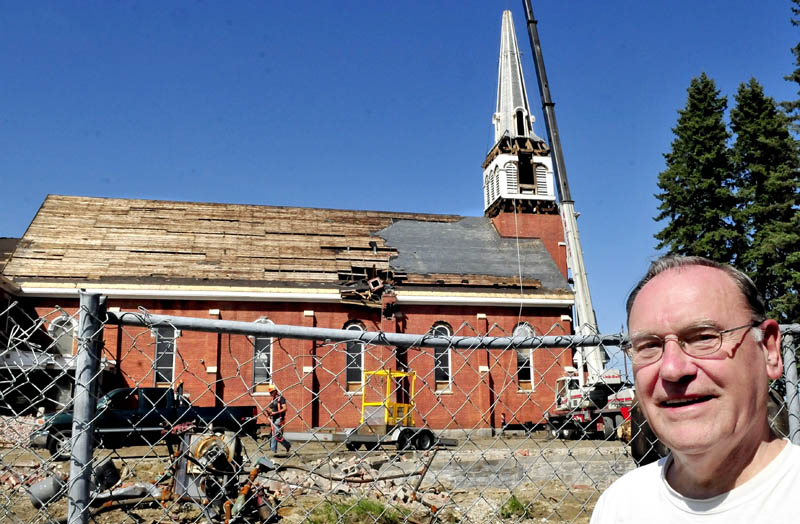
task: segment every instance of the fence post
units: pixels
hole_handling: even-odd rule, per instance
[[[68,485],[68,524],[85,524],[88,520],[89,501],[93,451],[93,424],[96,408],[96,386],[102,337],[101,310],[101,295],[80,290],[80,321],[77,358],[76,359],[73,413],[73,423],[71,439],[70,473]]]
[[[800,397],[798,397],[798,376],[795,352],[794,338],[792,334],[785,332],[782,338],[782,343],[785,381],[786,385],[786,400],[788,409],[789,437],[792,443],[796,444],[800,444]]]

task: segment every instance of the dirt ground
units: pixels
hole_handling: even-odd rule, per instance
[[[556,476],[548,480],[505,483],[497,482],[481,487],[463,488],[441,479],[430,472],[446,472],[471,461],[495,463],[503,457],[538,455],[555,462],[577,456],[613,455],[617,461],[626,454],[621,444],[614,442],[588,441],[552,441],[542,438],[471,440],[458,448],[440,451],[431,459],[431,451],[398,453],[391,449],[352,452],[332,443],[295,443],[290,457],[271,457],[267,441],[244,440],[245,454],[252,461],[265,455],[292,472],[292,466],[334,473],[353,465],[389,462],[369,474],[383,476],[401,475],[398,479],[376,483],[337,485],[306,482],[310,474],[297,470],[293,474],[271,474],[272,484],[265,480],[264,486],[277,494],[277,520],[290,523],[339,521],[344,522],[474,522],[483,524],[495,522],[562,522],[587,523],[600,491],[597,484],[571,484]],[[0,486],[0,522],[38,523],[63,518],[67,513],[64,499],[43,509],[33,508],[23,487],[25,474],[44,476],[47,471],[67,473],[69,464],[52,462],[45,450],[35,455],[25,450],[0,450],[0,457],[7,470],[17,472],[23,483],[16,487]],[[96,450],[95,458],[111,456],[122,475],[122,484],[154,482],[168,469],[171,461],[164,446],[149,447],[136,446],[113,450]],[[197,506],[191,503],[169,501],[157,502],[99,512],[93,520],[99,523],[199,522],[205,520]],[[429,460],[432,464],[416,490],[419,476],[410,474],[420,471]],[[357,506],[363,500],[373,501],[374,505]]]

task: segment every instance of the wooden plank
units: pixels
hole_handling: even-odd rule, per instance
[[[257,280],[269,279],[298,282],[335,282],[339,271],[350,271],[352,266],[375,267],[382,270],[388,269],[388,259],[397,252],[386,248],[383,239],[373,236],[374,231],[386,227],[398,219],[449,221],[460,219],[456,216],[226,204],[53,196],[47,197],[6,271],[51,277],[102,278],[163,276],[173,278],[193,278]],[[370,243],[375,243],[380,251],[372,254]]]
[[[417,284],[430,285],[440,284],[453,285],[488,286],[496,285],[511,286],[520,286],[519,278],[515,276],[499,276],[468,274],[463,275],[441,274],[408,274],[404,283],[411,285]],[[530,278],[524,278],[521,283],[525,287],[541,287],[541,280]]]

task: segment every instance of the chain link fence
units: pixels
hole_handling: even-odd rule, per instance
[[[441,325],[424,334],[372,333],[355,323],[341,330],[271,324],[267,319],[250,323],[105,311],[101,297],[82,294],[79,311],[30,311],[15,302],[0,312],[0,520],[7,522],[356,522],[361,523],[482,522],[587,522],[599,494],[620,475],[664,452],[637,414],[619,348],[622,335],[584,337],[536,335],[523,329],[504,334],[496,325],[483,334],[467,324],[455,328]],[[602,373],[590,393],[582,393],[577,374],[563,376],[575,356],[606,350],[619,356],[620,374]],[[790,381],[776,384],[772,413],[780,433],[788,434],[786,397],[796,399],[796,372]],[[794,356],[793,345],[784,354]]]

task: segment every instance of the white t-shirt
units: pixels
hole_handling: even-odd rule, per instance
[[[800,486],[800,447],[788,442],[779,455],[764,469],[744,484],[730,491],[708,499],[694,499],[682,496],[670,487],[665,479],[666,465],[672,457],[667,457],[627,473],[611,485],[601,496],[594,510],[590,524],[615,524],[636,523],[656,524],[695,523],[712,524],[788,522],[798,516],[798,490]]]

